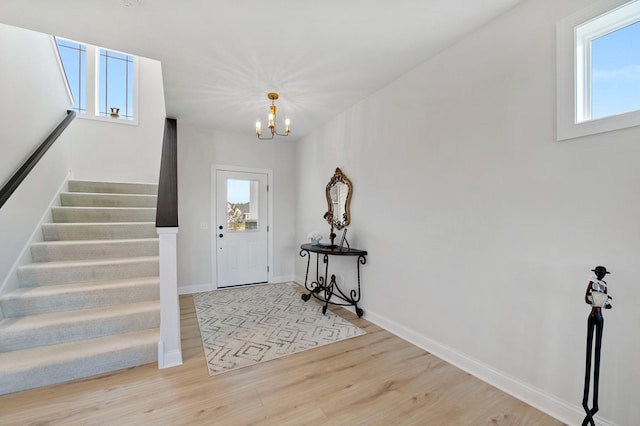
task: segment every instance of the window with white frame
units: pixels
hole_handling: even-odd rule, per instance
[[[567,139],[640,125],[640,1],[604,0],[558,23],[558,140]]]
[[[86,46],[82,44],[62,39],[56,38],[59,54],[67,80],[68,85],[74,101],[72,108],[78,114],[86,114]]]
[[[133,119],[133,105],[134,73],[133,56],[103,49],[99,49],[100,58],[99,63],[99,95],[98,99],[99,111],[99,115],[104,117],[111,116],[117,108],[119,117],[128,120]]]
[[[78,113],[80,117],[112,120],[116,118],[120,122],[137,123],[137,102],[136,89],[138,84],[137,69],[137,58],[132,55],[105,49],[56,37],[56,42],[62,63],[74,100],[73,109]]]

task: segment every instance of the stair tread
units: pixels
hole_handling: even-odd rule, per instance
[[[84,223],[101,222],[105,223],[116,222],[141,223],[154,221],[156,217],[156,207],[113,207],[91,206],[57,206],[51,208],[52,217],[53,223]]]
[[[119,258],[96,259],[78,260],[56,261],[33,263],[21,266],[17,269],[37,269],[56,268],[76,266],[99,265],[106,265],[115,263],[122,264],[128,264],[146,261],[154,261],[159,260],[159,256],[139,256],[135,257]]]
[[[60,193],[61,203],[52,207],[98,207],[110,208],[143,208],[156,209],[158,195],[154,194],[120,193],[100,193],[69,192],[65,193]],[[123,202],[150,202],[153,204],[147,205],[126,205],[128,204],[118,205],[83,204],[83,202],[102,202],[100,201]],[[78,201],[80,204],[73,204]]]
[[[157,186],[157,183],[147,182],[141,182],[119,181],[104,180],[88,179],[75,178],[68,181],[74,184],[78,183],[83,184],[103,184],[110,185],[108,184],[123,185],[134,185],[153,186]]]
[[[159,300],[149,301],[125,304],[97,308],[57,312],[8,318],[0,320],[0,336],[4,332],[10,331],[14,332],[39,328],[50,328],[67,325],[72,325],[81,322],[85,322],[124,316],[136,313],[155,311],[159,311]]]
[[[5,300],[29,297],[42,297],[51,296],[59,294],[72,293],[79,293],[89,291],[98,291],[102,288],[107,288],[111,289],[115,287],[119,287],[126,288],[134,285],[147,284],[159,284],[159,276],[152,276],[150,277],[141,277],[125,279],[63,284],[52,286],[31,287],[25,288],[19,288],[13,291],[0,296],[0,300],[5,299]]]
[[[133,182],[114,182],[85,180],[70,180],[68,191],[71,192],[87,192],[87,191],[95,193],[119,193],[142,194],[146,194],[157,195],[158,187],[157,183]]]
[[[100,259],[119,258],[134,258],[142,256],[155,256],[159,255],[159,238],[156,237],[152,238],[103,239],[67,240],[45,241],[34,243],[30,246],[31,256],[31,263],[44,264],[49,262]]]
[[[117,193],[109,192],[111,193],[97,192],[64,191],[59,194],[83,195],[109,196],[118,196],[149,197],[157,197],[157,194],[134,193]]]
[[[43,240],[48,241],[99,240],[123,239],[138,238],[156,238],[158,234],[154,220],[147,222],[83,222],[51,223],[44,223],[42,226]]]
[[[158,196],[154,194],[108,193],[82,192],[62,192],[60,195],[60,205],[71,207],[75,206],[80,207],[127,207],[150,208],[156,208],[157,204]]]
[[[155,226],[155,221],[139,222],[128,222],[124,221],[122,222],[58,222],[60,223],[53,222],[43,223],[43,225],[48,226],[79,226],[77,227],[83,226],[98,225],[98,226],[102,225],[106,226],[119,225],[123,225],[138,226],[147,224],[151,224]]]
[[[33,348],[9,352],[0,353],[0,375],[30,370],[35,366],[40,367],[48,365],[64,364],[78,359],[89,358],[97,355],[106,354],[157,343],[160,337],[158,327],[134,332],[72,342]]]
[[[43,228],[55,228],[59,227],[64,228],[88,228],[89,232],[93,228],[117,228],[121,227],[128,228],[149,227],[156,228],[156,224],[155,221],[148,221],[146,222],[57,222],[43,223]]]
[[[100,240],[69,240],[47,241],[38,242],[32,243],[32,246],[57,246],[80,245],[117,244],[135,243],[142,242],[155,242],[159,241],[159,238],[131,238],[129,239],[122,239]]]
[[[157,209],[154,207],[146,207],[114,206],[55,206],[51,208],[53,209],[66,210],[70,210],[74,209],[79,210],[147,210],[154,211]]]

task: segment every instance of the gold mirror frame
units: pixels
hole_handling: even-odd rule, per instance
[[[340,169],[341,168],[336,168],[334,175],[326,186],[326,197],[328,206],[328,210],[325,216],[328,223],[339,230],[349,225],[350,223],[350,200],[352,195],[353,189],[352,183]],[[331,191],[340,183],[347,185],[347,193],[344,206],[340,206],[343,212],[338,214],[342,218],[336,218],[336,213],[334,209],[334,203],[332,198]],[[338,193],[338,201],[340,201],[340,196]]]

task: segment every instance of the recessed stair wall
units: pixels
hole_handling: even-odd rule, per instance
[[[0,395],[67,381],[153,362],[157,362],[160,318],[158,238],[155,226],[155,212],[157,185],[122,183],[69,181],[69,191],[60,195],[61,206],[52,207],[53,223],[42,224],[43,241],[31,245],[32,263],[17,268],[20,288],[0,296],[0,306],[4,317],[0,319]]]

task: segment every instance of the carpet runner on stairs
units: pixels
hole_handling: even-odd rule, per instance
[[[157,361],[157,347],[160,321],[158,239],[154,224],[157,185],[82,181],[69,181],[69,191],[60,195],[61,206],[52,208],[53,223],[42,224],[43,242],[34,243],[31,248],[32,263],[17,268],[21,288],[0,296],[0,305],[4,317],[0,319],[0,395],[67,381]]]

